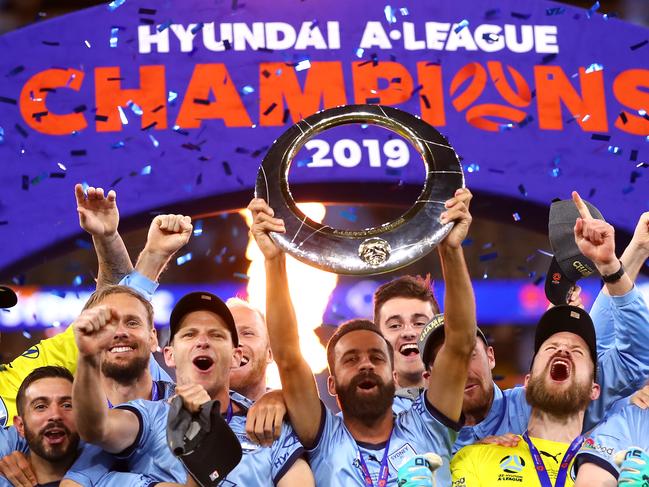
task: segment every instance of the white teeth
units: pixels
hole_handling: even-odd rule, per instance
[[[116,353],[128,352],[133,350],[133,348],[132,347],[122,346],[120,347],[114,347],[110,349],[111,352]]]
[[[418,348],[416,344],[412,343],[408,343],[403,345],[402,345],[399,350],[401,352],[407,351],[410,350],[414,350],[418,352]]]
[[[243,357],[241,361],[241,366],[245,365],[249,363],[249,359],[245,357]]]

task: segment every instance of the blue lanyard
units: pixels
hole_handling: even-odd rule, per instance
[[[152,386],[151,400],[153,401],[157,401],[160,399],[159,395],[159,391],[157,383],[154,380]],[[114,407],[111,402],[107,398],[108,408],[111,409]]]
[[[573,441],[564,455],[558,471],[554,487],[564,487],[567,478],[567,474],[570,464],[583,442],[583,436],[579,436]],[[553,487],[542,458],[538,450],[531,441],[527,432],[525,432],[522,437],[526,442],[530,450],[537,474],[542,487]]]
[[[381,459],[378,481],[378,487],[386,487],[389,474],[388,459],[389,449],[392,432],[392,430],[386,443],[382,460]],[[363,474],[364,482],[366,487],[374,487],[374,485],[369,471],[360,448],[358,449],[359,463]]]

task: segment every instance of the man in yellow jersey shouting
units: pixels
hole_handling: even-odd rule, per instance
[[[549,309],[541,318],[537,326],[535,338],[535,352],[530,373],[525,380],[526,398],[532,409],[527,429],[515,447],[492,444],[475,444],[462,448],[453,459],[451,466],[454,487],[511,486],[571,487],[574,483],[573,460],[583,441],[582,433],[584,414],[590,402],[599,396],[600,389],[596,381],[596,368],[597,358],[595,330],[591,319],[587,312],[575,306],[561,305]]]

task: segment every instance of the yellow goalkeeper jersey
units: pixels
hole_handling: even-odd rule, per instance
[[[508,447],[492,444],[475,444],[461,448],[451,461],[451,468],[453,487],[508,487],[512,486],[527,487],[539,487],[541,484],[528,445],[521,436],[517,447]],[[557,442],[536,438],[530,438],[540,454],[553,486],[555,483],[560,465],[566,452],[571,445],[567,443]],[[574,466],[571,461],[566,480],[565,487],[573,487],[575,477]]]
[[[60,366],[70,370],[73,374],[76,370],[78,352],[74,338],[72,327],[68,327],[66,331],[48,339],[42,341],[30,348],[10,363],[0,365],[0,427],[5,427],[13,424],[13,418],[17,413],[15,400],[19,387],[26,376],[36,368],[48,365]]]

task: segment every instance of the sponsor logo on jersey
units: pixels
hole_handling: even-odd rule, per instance
[[[30,359],[34,359],[38,358],[40,354],[40,349],[36,346],[34,346],[24,352],[21,356]]]

